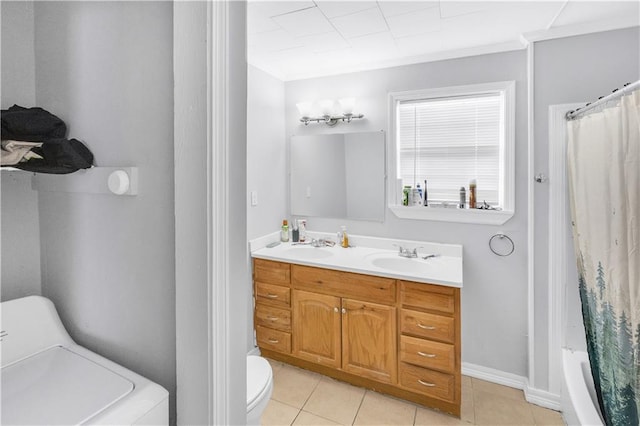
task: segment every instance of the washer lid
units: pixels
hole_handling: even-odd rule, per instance
[[[104,367],[62,347],[58,346],[46,350],[23,360],[2,368],[1,379],[2,392],[1,401],[2,407],[1,424],[54,424],[75,425],[84,422],[113,404],[134,390],[134,383]]]
[[[254,403],[262,394],[269,384],[272,379],[272,370],[268,361],[262,357],[256,356],[247,356],[247,405],[248,409],[252,408]]]

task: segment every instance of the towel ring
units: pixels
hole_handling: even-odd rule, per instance
[[[515,245],[513,241],[510,237],[505,234],[501,233],[497,233],[490,238],[489,243],[490,250],[495,254],[499,256],[504,257],[511,255],[514,251],[515,249]],[[507,239],[511,246],[510,250],[508,252],[504,252],[496,251],[493,246],[493,242],[496,237],[502,240],[506,238]]]

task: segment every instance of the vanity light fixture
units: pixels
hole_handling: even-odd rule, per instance
[[[334,114],[335,101],[328,99],[321,100],[317,102],[318,108],[320,112],[320,116],[312,116],[313,102],[301,102],[296,104],[296,105],[301,116],[300,121],[307,125],[311,122],[324,123],[330,126],[334,126],[340,121],[349,123],[354,119],[361,119],[365,116],[362,114],[354,114],[353,112],[355,105],[355,98],[343,98],[338,101],[341,107],[342,113],[338,115]]]

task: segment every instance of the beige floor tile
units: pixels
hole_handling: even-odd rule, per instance
[[[518,389],[513,388],[497,384],[474,378],[472,378],[473,391],[481,391],[493,393],[493,394],[518,400],[521,401],[525,401],[523,391]]]
[[[304,406],[304,411],[323,417],[342,424],[352,424],[357,413],[366,390],[354,386],[327,378],[322,379]]]
[[[469,425],[471,424],[462,420],[452,416],[438,411],[425,408],[418,407],[415,420],[415,426],[432,425],[444,426],[455,425]]]
[[[306,426],[335,425],[339,425],[339,423],[336,423],[328,419],[314,415],[314,414],[303,411],[301,411],[295,420],[294,425],[298,426]]]
[[[416,411],[416,406],[411,403],[390,397],[371,391],[366,391],[364,398],[356,416],[354,425],[413,425]]]
[[[472,389],[472,378],[469,376],[464,376],[463,374],[462,379],[462,388],[463,390],[468,389]]]
[[[282,368],[284,364],[282,362],[276,361],[265,357],[271,366],[274,375]]]
[[[532,412],[536,425],[555,426],[566,425],[560,413],[559,412],[548,409],[532,404],[531,406]]]
[[[273,399],[297,408],[302,408],[306,401],[320,381],[322,376],[318,374],[287,365],[283,365],[274,376],[274,387],[272,397]]]
[[[473,390],[470,386],[471,381],[469,380],[466,386],[464,379],[463,382],[461,400],[461,419],[465,422],[471,423],[475,423],[475,415]]]
[[[480,425],[533,425],[535,424],[530,404],[510,397],[506,397],[493,393],[480,390],[476,390],[474,381],[474,400],[475,424]]]
[[[272,399],[267,406],[261,417],[261,425],[266,426],[272,426],[291,425],[298,414],[300,410],[296,408]]]

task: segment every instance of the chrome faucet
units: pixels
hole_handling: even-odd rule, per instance
[[[418,256],[417,249],[423,247],[418,247],[413,249],[413,250],[408,249],[396,244],[392,244],[395,246],[399,248],[399,250],[398,255],[402,257],[411,258],[417,258]]]
[[[331,247],[335,245],[336,244],[332,241],[325,239],[322,238],[318,239],[313,238],[310,244],[314,247],[320,247],[327,246]]]

